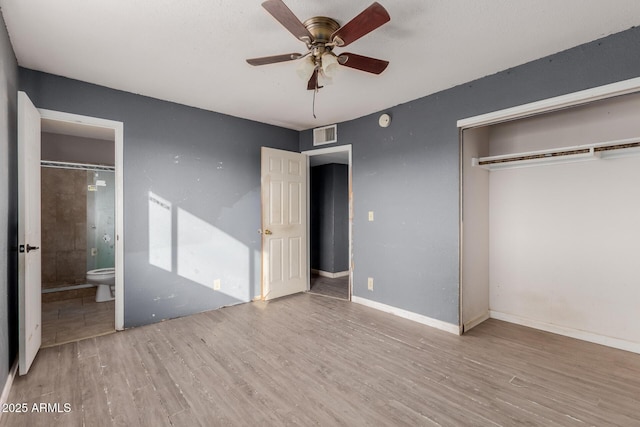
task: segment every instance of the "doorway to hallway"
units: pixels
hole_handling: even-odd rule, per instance
[[[310,292],[315,294],[350,300],[351,226],[350,216],[351,208],[351,145],[304,152],[309,156],[309,246]]]

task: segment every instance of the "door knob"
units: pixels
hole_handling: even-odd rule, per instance
[[[26,249],[27,253],[33,250],[38,250],[39,248],[40,247],[34,246],[30,246],[32,245],[27,244]]]
[[[268,229],[266,229],[264,233],[266,235],[272,235],[273,233]]]

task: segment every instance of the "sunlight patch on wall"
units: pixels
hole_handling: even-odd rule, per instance
[[[170,272],[172,271],[172,204],[156,194],[150,191],[148,204],[149,212],[149,263],[157,267]]]
[[[248,247],[234,238],[205,221],[178,207],[177,214],[177,272],[180,276],[240,300],[247,300],[247,285],[250,281],[249,274],[250,252]]]

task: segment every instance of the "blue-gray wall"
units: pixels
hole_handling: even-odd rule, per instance
[[[260,146],[297,151],[299,132],[124,92],[27,69],[20,68],[20,89],[27,93],[37,107],[124,122],[124,236],[125,326],[130,327],[247,301],[260,294],[260,208]],[[149,191],[172,204],[172,261],[168,271],[149,263]],[[178,271],[178,256],[187,263],[194,261],[200,264],[187,266],[191,273],[217,266],[209,279],[220,278],[223,289],[214,292],[211,283],[201,283]],[[190,259],[185,255],[195,248],[187,245],[178,248],[176,241],[190,232],[177,231],[179,226],[196,227],[195,235],[202,234],[203,242],[192,241],[195,246],[203,244],[208,253],[197,252]],[[226,292],[225,286],[233,286],[232,292]],[[179,218],[188,218],[186,222],[179,223]]]
[[[352,144],[352,168],[354,213],[353,228],[354,274],[353,295],[365,298],[458,325],[459,314],[459,140],[456,122],[460,119],[640,76],[640,27],[620,33],[386,110],[393,117],[389,128],[380,128],[377,123],[380,113],[338,124],[339,144]],[[300,151],[313,149],[311,130],[300,133]],[[367,277],[374,277],[374,291],[367,291]],[[367,222],[367,211],[374,211],[374,222]],[[420,71],[428,78],[429,69]],[[322,90],[339,90],[336,86]]]
[[[18,330],[17,315],[17,191],[17,170],[15,160],[17,153],[17,100],[18,68],[15,56],[9,40],[4,21],[0,14],[0,390],[4,387],[10,367],[14,360],[17,353],[17,334]]]
[[[334,163],[312,167],[310,177],[310,263],[312,269],[333,273],[347,271],[349,259],[348,249],[349,245],[348,226],[348,165]]]

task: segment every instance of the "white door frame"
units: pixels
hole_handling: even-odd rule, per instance
[[[319,149],[303,151],[302,154],[307,155],[307,169],[308,177],[310,177],[310,165],[309,157],[320,155],[343,152],[348,152],[348,212],[349,220],[348,218],[349,260],[349,275],[348,298],[350,302],[352,298],[353,276],[353,259],[352,236],[353,210],[352,169],[352,144],[343,145]],[[310,178],[307,181],[307,220],[307,254],[308,266],[310,267],[310,198],[311,194],[310,183]],[[308,285],[310,288],[310,268],[307,274]]]
[[[121,122],[51,110],[43,109],[38,109],[42,119],[72,123],[80,125],[86,125],[106,128],[114,130],[115,139],[114,143],[115,149],[115,180],[116,184],[115,193],[115,231],[116,235],[115,244],[115,268],[116,272],[115,289],[115,330],[124,330],[124,270],[123,219],[124,215],[123,202],[123,130],[124,124]]]

